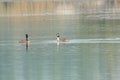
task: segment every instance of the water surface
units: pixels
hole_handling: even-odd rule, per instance
[[[32,16],[16,17],[18,16],[10,17],[1,17],[0,20],[0,80],[119,80],[120,71],[119,70],[120,65],[119,64],[120,56],[119,51],[120,53],[119,47],[120,49],[120,37],[120,31],[119,33],[120,25],[119,20],[109,19],[111,20],[101,19],[89,19],[79,15],[71,16],[64,15],[62,16],[58,16],[53,15],[49,16]],[[60,32],[62,38],[67,38],[71,41],[67,43],[60,43],[60,45],[57,45],[56,38],[56,33]],[[29,34],[30,44],[28,45],[19,43],[19,40],[25,39],[25,33]]]

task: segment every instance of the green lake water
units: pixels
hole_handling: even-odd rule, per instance
[[[46,16],[27,16],[19,17],[15,16],[11,17],[0,17],[0,80],[119,80],[120,78],[120,24],[120,20],[112,19],[91,19],[78,15],[65,15],[61,16],[50,15]],[[62,38],[66,38],[70,40],[70,42],[62,43],[61,42],[58,46],[56,40],[56,39],[56,33],[60,33]],[[20,44],[19,41],[25,39],[25,33],[29,34],[29,38],[30,42],[28,45],[24,44]]]

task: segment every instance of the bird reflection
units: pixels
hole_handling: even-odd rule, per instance
[[[28,43],[26,43],[26,51],[28,51],[29,45],[28,47]]]

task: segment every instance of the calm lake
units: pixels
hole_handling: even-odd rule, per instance
[[[56,15],[48,15],[44,16],[23,16],[19,17],[15,16],[9,17],[0,17],[0,80],[119,80],[120,78],[120,43],[120,20],[114,19],[103,19],[105,18],[98,19],[100,18],[93,19],[87,18],[81,15],[64,15],[60,16]],[[58,45],[57,44],[56,37],[56,33],[60,33],[61,38],[66,38],[70,40],[70,42],[65,42]],[[29,38],[30,42],[28,45],[19,43],[20,40],[24,40],[25,38],[25,33],[29,34]]]

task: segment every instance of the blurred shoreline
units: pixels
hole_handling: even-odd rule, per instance
[[[120,10],[120,1],[118,0],[98,0],[96,1],[90,1],[92,2],[88,1],[84,2],[78,1],[80,2],[76,1],[65,1],[67,2],[59,1],[55,1],[33,2],[0,2],[0,17],[11,16],[38,16],[55,15],[80,15],[84,16],[84,15],[88,17],[88,18],[91,17],[95,17],[108,16],[108,13],[110,17],[111,16],[115,18],[120,18],[119,16]]]

